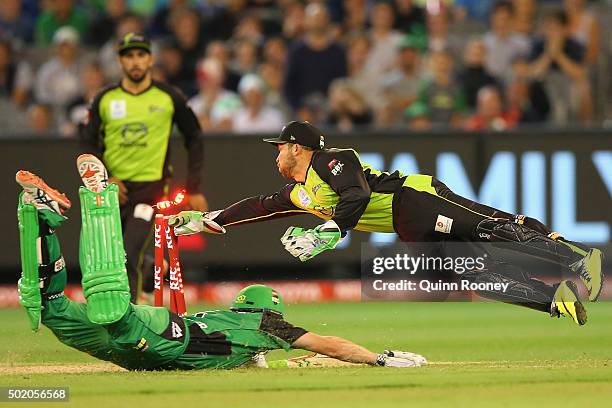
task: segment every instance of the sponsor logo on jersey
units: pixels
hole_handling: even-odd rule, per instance
[[[130,122],[132,123],[127,123],[122,126],[121,131],[123,141],[120,145],[123,147],[144,147],[148,144],[146,142],[146,137],[148,133],[148,129],[145,123],[141,122]]]
[[[166,108],[162,106],[153,105],[149,105],[149,107],[148,108],[150,113],[165,112],[166,112]]]
[[[336,159],[334,159],[328,163],[328,167],[333,175],[336,176],[342,172],[344,164]]]
[[[148,347],[148,345],[147,341],[144,337],[140,339],[140,341],[134,347],[134,349],[141,352],[145,351]]]
[[[318,212],[320,214],[327,217],[331,217],[334,215],[335,211],[335,207],[333,206],[327,207],[323,206],[315,205],[314,210]]]
[[[300,188],[298,191],[298,198],[300,202],[300,203],[303,207],[307,207],[312,203],[312,199],[311,198],[305,190]]]
[[[55,262],[54,268],[54,272],[56,273],[61,271],[61,270],[65,268],[65,261],[63,257],[63,256]]]
[[[183,336],[183,332],[179,325],[177,323],[173,322],[172,323],[172,338],[179,338]]]
[[[449,218],[442,215],[438,215],[437,220],[435,226],[435,231],[450,234],[452,226],[453,220],[452,218]]]
[[[127,115],[127,107],[126,100],[112,100],[111,99],[109,109],[110,107],[110,115],[111,119],[122,119],[126,117]]]

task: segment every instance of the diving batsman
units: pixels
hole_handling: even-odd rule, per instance
[[[279,172],[291,182],[274,194],[249,197],[222,210],[207,212],[184,211],[168,219],[178,236],[200,232],[225,233],[227,227],[308,213],[326,221],[312,229],[290,227],[280,239],[288,253],[305,262],[327,250],[335,248],[349,230],[394,233],[404,242],[489,242],[495,244],[509,243],[526,256],[535,256],[557,264],[577,274],[586,287],[591,301],[596,301],[602,290],[601,250],[567,240],[537,220],[523,215],[510,214],[470,200],[453,193],[445,184],[430,175],[380,172],[361,162],[358,154],[352,149],[326,148],[322,132],[307,122],[292,121],[285,126],[278,137],[263,140],[275,145],[278,150],[276,161]],[[478,283],[508,283],[506,292],[478,292],[483,296],[504,302],[522,305],[559,317],[564,315],[582,326],[586,321],[586,311],[579,299],[576,285],[570,279],[548,286],[520,268],[500,261],[491,263],[484,269],[470,271],[461,276]]]
[[[279,293],[264,285],[250,285],[238,293],[229,310],[207,311],[181,317],[165,308],[131,304],[126,269],[126,258],[122,235],[117,184],[108,183],[107,171],[94,155],[84,154],[77,159],[77,167],[86,187],[79,188],[82,224],[80,243],[80,260],[83,291],[87,304],[74,302],[64,295],[67,273],[56,231],[67,219],[65,214],[72,204],[65,196],[47,185],[41,178],[27,171],[18,171],[16,179],[23,189],[18,202],[18,210],[22,271],[18,285],[20,303],[26,310],[32,330],[37,330],[41,323],[49,328],[61,342],[80,351],[130,370],[183,370],[217,368],[227,369],[253,364],[260,366],[267,365],[261,354],[270,350],[300,348],[331,357],[294,360],[285,360],[285,366],[301,366],[306,363],[336,361],[392,367],[418,367],[428,363],[424,357],[410,352],[388,351],[378,354],[342,338],[315,334],[285,321],[283,301]]]

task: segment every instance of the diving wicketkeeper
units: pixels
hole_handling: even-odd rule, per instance
[[[602,289],[601,251],[566,239],[550,230],[538,220],[521,215],[511,214],[470,200],[454,193],[442,182],[431,176],[420,174],[405,175],[398,171],[390,173],[378,171],[363,163],[353,149],[325,148],[324,137],[320,131],[306,122],[291,122],[282,129],[279,137],[263,140],[276,146],[279,152],[276,161],[280,173],[292,181],[275,193],[247,198],[219,211],[204,213],[187,211],[170,218],[169,223],[174,226],[177,235],[193,234],[201,231],[214,233],[225,232],[226,227],[308,213],[323,219],[324,223],[312,229],[290,227],[282,237],[281,242],[289,253],[304,262],[327,250],[334,249],[349,230],[396,233],[402,242],[478,242],[509,245],[522,254],[542,258],[574,273],[586,286],[591,301],[597,300]],[[556,316],[567,316],[582,326],[586,321],[586,312],[578,297],[576,285],[569,279],[554,285],[546,285],[530,276],[528,272],[500,262],[491,262],[486,269],[472,271],[462,276],[477,283],[508,283],[506,292],[478,292],[483,296],[510,303],[520,304]]]
[[[392,367],[418,367],[427,363],[424,357],[408,352],[392,351],[376,354],[345,339],[315,334],[283,320],[284,306],[281,296],[271,288],[263,285],[248,286],[238,293],[229,310],[208,311],[181,317],[165,308],[131,304],[120,221],[117,185],[107,183],[107,173],[101,162],[92,155],[81,155],[76,162],[85,186],[79,189],[82,223],[80,246],[80,258],[83,292],[88,304],[75,303],[64,295],[67,273],[56,231],[67,219],[63,214],[72,206],[69,200],[34,174],[23,170],[17,173],[16,180],[23,188],[18,204],[22,275],[18,285],[21,303],[27,312],[32,330],[37,330],[41,322],[51,330],[62,343],[101,359],[131,370],[233,368],[256,362],[262,366],[261,353],[276,349],[304,349],[347,362]]]

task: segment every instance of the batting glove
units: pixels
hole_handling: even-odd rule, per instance
[[[281,237],[281,241],[287,251],[293,256],[298,258],[303,262],[312,258],[324,251],[335,248],[342,238],[341,230],[332,219],[327,222],[312,229],[307,230],[297,227],[289,227],[283,236]]]
[[[401,351],[391,350],[385,350],[383,353],[389,357],[397,358],[412,361],[416,363],[420,366],[426,365],[428,364],[427,360],[424,356],[414,353]]]
[[[422,366],[418,362],[411,360],[405,359],[389,356],[385,354],[378,354],[375,365],[387,367],[406,368],[413,368]]]
[[[200,232],[204,232],[214,234],[222,234],[226,232],[225,228],[212,220],[222,211],[205,212],[193,211],[182,211],[177,214],[173,215],[167,217],[169,226],[174,227],[175,234],[178,236],[187,235],[192,235]]]
[[[251,362],[252,366],[260,368],[269,368],[268,364],[265,357],[265,353],[259,353],[255,355],[251,358]]]

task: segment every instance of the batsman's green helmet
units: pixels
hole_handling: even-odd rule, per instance
[[[284,304],[280,295],[273,288],[260,284],[246,286],[238,293],[231,305],[230,310],[240,312],[240,311],[249,312],[259,312],[269,310],[278,313],[282,315],[284,312]]]

